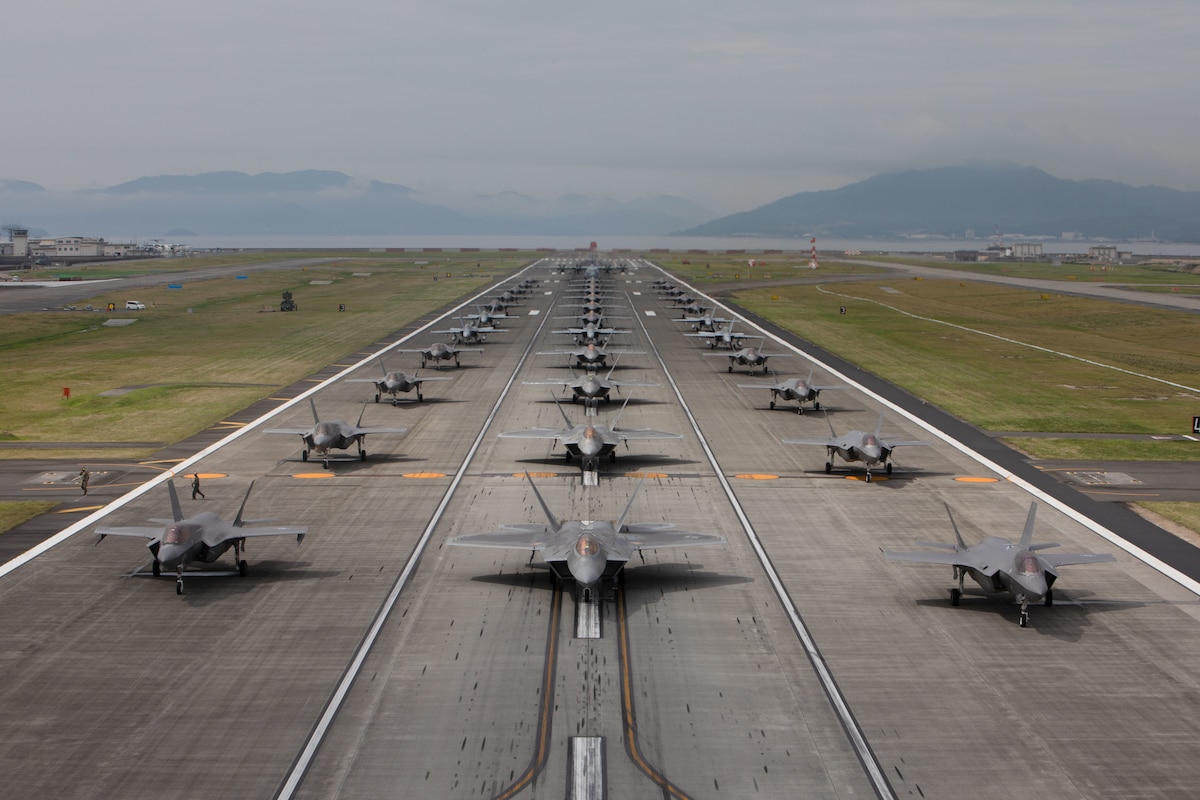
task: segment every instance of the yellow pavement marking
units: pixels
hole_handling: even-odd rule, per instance
[[[321,472],[319,473],[299,473],[291,475],[293,478],[304,479],[319,479],[335,477],[335,474],[331,472]]]
[[[224,473],[199,473],[199,477],[204,480],[224,478],[229,476]],[[192,478],[195,477],[195,473],[189,473],[184,475],[184,477]]]
[[[81,513],[95,511],[105,507],[102,505],[94,505],[92,506],[87,506],[56,510],[52,513],[58,514]]]
[[[999,479],[990,477],[970,476],[966,476],[962,477],[958,477],[954,479],[956,481],[970,483],[992,483],[999,482]]]
[[[629,472],[624,474],[625,477],[634,478],[651,478],[660,479],[669,477],[668,473],[650,472]]]
[[[554,478],[558,477],[558,473],[550,472],[522,472],[520,473],[513,473],[512,477],[519,478],[523,478],[527,475],[532,478]]]
[[[401,476],[405,478],[418,479],[430,479],[443,478],[447,477],[446,474],[437,472],[415,472],[411,473],[406,473]]]
[[[748,473],[744,473],[733,476],[738,479],[751,480],[774,480],[779,478],[779,475],[770,474]]]

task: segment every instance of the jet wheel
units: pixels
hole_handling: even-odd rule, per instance
[[[1046,607],[1049,607],[1053,605],[1053,591],[1050,589],[1048,589],[1044,597],[1043,602]]]
[[[360,459],[361,461],[365,461],[367,458],[367,454],[365,450],[361,450],[359,451]]]
[[[891,462],[886,463],[886,473],[890,475],[893,471],[893,466]]]
[[[379,403],[381,398],[381,397],[380,393],[376,393],[374,399],[375,403]]]
[[[774,410],[776,406],[775,400],[771,400],[769,404],[769,409]]]
[[[950,591],[950,601],[951,605],[956,607],[959,606],[962,594],[962,591],[956,588],[952,588]]]
[[[152,574],[156,577],[161,576],[161,563],[155,558],[152,564]]]
[[[1028,627],[1029,623],[1029,617],[1028,612],[1022,611],[1019,618],[1019,626],[1023,628]]]
[[[826,474],[830,474],[832,471],[832,462],[827,461],[825,464],[825,470],[824,470]]]
[[[244,559],[238,561],[237,568],[238,566],[238,572],[241,577],[246,577],[248,569],[247,561]]]
[[[182,579],[178,579],[176,585],[176,591],[177,595],[182,595],[184,592],[183,582]]]
[[[302,449],[301,457],[302,461],[308,462],[308,456],[309,454],[307,449]]]

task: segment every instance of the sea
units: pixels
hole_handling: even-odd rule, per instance
[[[589,248],[594,241],[598,250],[667,251],[675,252],[706,251],[717,253],[745,251],[751,253],[767,250],[808,253],[813,245],[809,238],[638,236],[456,235],[239,235],[194,235],[163,243],[184,245],[193,249],[421,249],[436,248],[451,250],[470,248],[488,251],[512,248],[524,251],[547,249],[568,251]],[[818,237],[814,244],[821,253],[881,254],[886,253],[947,253],[958,250],[982,250],[994,243],[990,240],[930,238],[873,239],[839,239]],[[1033,241],[1041,244],[1046,255],[1087,254],[1090,247],[1098,245],[1115,246],[1122,252],[1132,252],[1135,256],[1200,257],[1200,245],[1152,241],[1068,240],[1011,239],[1004,237],[1002,244]],[[129,237],[124,241],[141,241],[140,237]]]

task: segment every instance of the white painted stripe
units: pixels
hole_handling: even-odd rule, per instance
[[[578,601],[576,605],[576,615],[575,638],[586,639],[601,639],[601,621],[598,592],[593,592],[592,599],[588,601]]]
[[[370,354],[333,376],[316,384],[311,388],[259,418],[252,421],[189,458],[176,464],[173,471],[160,473],[91,514],[0,566],[1,578],[80,532],[96,524],[113,512],[145,494],[155,487],[178,474],[183,474],[191,466],[262,425],[281,413],[302,402],[315,393],[362,367],[374,363],[377,358],[460,312],[464,308],[470,307],[510,278],[505,278],[434,320],[379,351]],[[515,274],[519,275],[536,267],[540,262],[536,262]]]
[[[571,780],[570,791],[568,800],[602,800],[606,797],[604,781],[605,771],[603,737],[571,737],[570,742]]]
[[[639,318],[643,332],[692,427],[744,531],[799,638],[815,673],[830,700],[831,704],[879,797],[889,800],[896,800],[896,796],[886,778],[883,771],[831,673],[824,658],[794,605],[745,511],[740,504],[664,360]]]
[[[778,345],[804,357],[847,384],[932,434],[1002,478],[1018,486],[1040,501],[1050,506],[1177,583],[1192,593],[1200,595],[1200,583],[1126,540],[1099,523],[1091,519],[973,450],[932,425],[865,387],[812,355],[756,325],[750,320],[691,286],[677,280],[676,284],[703,297],[726,313],[730,314],[748,326],[760,330],[765,336]],[[1176,387],[1181,385],[1155,379]]]

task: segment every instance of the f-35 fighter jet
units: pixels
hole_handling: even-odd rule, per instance
[[[951,552],[884,552],[885,557],[893,560],[952,565],[958,585],[950,590],[951,605],[958,606],[963,593],[964,578],[969,574],[987,595],[1010,593],[1021,605],[1019,623],[1022,628],[1029,625],[1028,604],[1041,601],[1048,607],[1053,604],[1053,586],[1057,578],[1057,568],[1068,565],[1089,564],[1115,561],[1112,554],[1071,554],[1038,552],[1059,545],[1050,543],[1033,544],[1032,539],[1037,503],[1032,501],[1019,544],[997,536],[989,536],[977,545],[966,546],[948,505],[946,507],[957,541],[953,544],[922,542],[917,544]]]
[[[379,403],[382,395],[386,394],[391,396],[393,406],[399,405],[399,394],[411,392],[415,390],[418,402],[423,402],[423,395],[421,384],[427,381],[439,381],[452,380],[448,377],[418,377],[415,373],[411,376],[402,371],[388,371],[380,356],[379,362],[384,374],[381,379],[350,379],[350,382],[361,382],[372,383],[376,385],[375,402]]]
[[[172,519],[152,519],[158,527],[100,527],[96,531],[101,541],[108,535],[130,536],[150,539],[148,546],[154,558],[152,569],[153,575],[159,576],[162,569],[176,570],[176,594],[184,594],[183,573],[188,564],[194,562],[211,563],[232,547],[234,551],[234,561],[240,576],[247,575],[247,562],[241,558],[246,538],[262,536],[296,535],[298,545],[307,533],[307,527],[264,527],[248,528],[243,526],[271,520],[242,520],[244,507],[253,488],[252,481],[232,523],[223,521],[213,512],[205,511],[185,518],[172,480],[168,480],[167,485],[172,511]]]
[[[841,436],[837,435],[827,417],[832,437],[824,438],[784,439],[784,444],[802,444],[823,446],[827,448],[829,459],[825,464],[825,470],[827,474],[832,472],[832,459],[835,453],[846,462],[862,462],[866,469],[866,481],[871,482],[871,470],[873,466],[883,464],[888,475],[892,473],[892,465],[889,459],[893,450],[901,446],[927,446],[931,444],[927,441],[885,440],[880,435],[883,417],[881,413],[875,432],[851,431]]]
[[[328,470],[331,449],[347,449],[357,444],[359,459],[366,461],[367,455],[364,446],[365,436],[369,434],[396,433],[405,433],[407,428],[381,427],[362,427],[361,422],[368,404],[364,403],[363,410],[357,422],[352,425],[340,419],[322,421],[318,415],[313,399],[309,397],[315,425],[311,428],[266,429],[264,433],[300,435],[304,444],[301,453],[301,459],[307,462],[310,452],[322,457],[323,465]]]

